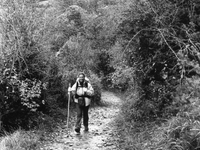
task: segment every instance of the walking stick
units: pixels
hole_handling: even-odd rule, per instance
[[[68,92],[68,104],[67,117],[67,128],[68,130],[69,122],[69,113],[70,109],[68,108],[70,108],[71,94],[71,83],[69,83]]]

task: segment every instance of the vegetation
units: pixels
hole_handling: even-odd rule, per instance
[[[89,79],[91,75],[91,82],[95,89],[95,101],[100,101],[101,96],[100,92],[101,88],[100,81],[87,67],[86,60],[90,61],[87,55],[86,50],[88,49],[87,45],[84,50],[81,47],[86,39],[80,37],[79,24],[73,24],[74,21],[81,22],[81,18],[76,19],[76,15],[80,17],[80,12],[71,8],[65,13],[59,11],[55,11],[56,7],[41,7],[39,1],[8,1],[6,0],[1,3],[2,8],[1,21],[1,33],[2,37],[1,58],[2,62],[1,63],[1,110],[0,117],[2,125],[1,129],[9,131],[21,127],[25,129],[30,129],[39,126],[41,122],[40,118],[45,118],[47,122],[50,121],[48,116],[57,118],[60,108],[66,107],[67,99],[67,90],[69,83],[75,83],[76,77],[79,71],[83,71],[87,72]],[[63,22],[64,17],[68,18],[67,22]],[[53,18],[57,16],[57,20]],[[50,14],[54,12],[54,15]],[[62,55],[58,53],[64,53]]]
[[[199,93],[199,71],[200,47],[199,34],[200,26],[199,19],[200,2],[193,0],[133,0],[99,0],[82,1],[78,0],[63,0],[53,1],[47,5],[41,5],[40,1],[6,0],[1,0],[1,51],[0,70],[0,111],[1,129],[9,130],[21,127],[29,130],[37,127],[63,115],[62,111],[67,107],[67,90],[69,83],[75,83],[77,72],[85,71],[95,90],[94,102],[100,102],[102,88],[113,88],[125,92],[126,100],[123,106],[119,122],[121,135],[127,142],[123,146],[128,149],[135,147],[135,149],[198,149],[199,145]]]
[[[15,132],[11,135],[13,136],[7,136],[2,139],[4,140],[1,140],[0,145],[1,149],[4,150],[14,150],[31,149],[38,149],[38,144],[39,138],[38,134],[37,134],[33,132],[24,132],[19,130]]]
[[[124,40],[123,42],[126,64],[134,69],[134,76],[136,87],[132,87],[131,93],[127,98],[128,100],[123,110],[124,114],[125,122],[130,122],[125,124],[126,131],[124,135],[128,134],[133,137],[127,144],[128,148],[135,146],[135,149],[198,149],[198,146],[199,120],[196,113],[199,99],[198,98],[199,93],[198,82],[199,75],[198,71],[199,67],[199,40],[198,36],[199,30],[199,24],[196,18],[199,13],[199,3],[195,1],[157,1],[135,1],[126,12],[125,15],[126,19],[122,23],[120,29],[120,35],[122,35]],[[191,117],[194,119],[189,119]]]

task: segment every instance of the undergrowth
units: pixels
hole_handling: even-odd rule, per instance
[[[40,117],[34,120],[39,122],[37,126],[35,126],[35,128],[31,130],[26,130],[20,129],[16,130],[12,133],[5,132],[1,134],[0,141],[0,150],[38,150],[42,143],[48,140],[49,140],[50,135],[61,126],[67,124],[66,117],[67,119],[67,109],[65,108],[53,108],[55,109],[51,109],[51,111],[49,115],[45,115],[45,114],[38,116]],[[74,125],[75,113],[76,115],[75,110],[74,103],[71,103],[70,106],[69,128],[70,128]]]
[[[38,142],[41,136],[40,134],[39,136],[39,134],[32,131],[26,132],[25,132],[21,130],[17,130],[19,131],[16,131],[12,134],[9,135],[9,134],[4,137],[0,142],[0,149],[3,150],[28,150],[26,149],[37,150],[38,148]]]
[[[132,94],[129,98],[124,101],[119,118],[118,123],[119,132],[124,142],[121,144],[121,148],[128,150],[199,150],[200,146],[200,116],[199,112],[200,110],[199,103],[199,99],[198,97],[190,99],[190,104],[181,107],[179,113],[169,118],[158,118],[154,120],[144,121],[135,121],[131,118],[134,112],[133,101],[129,99],[137,96],[137,94]]]

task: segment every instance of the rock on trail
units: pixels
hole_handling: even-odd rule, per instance
[[[64,126],[65,127],[61,127],[54,133],[53,134],[54,137],[53,141],[46,141],[40,149],[41,150],[119,150],[118,145],[120,139],[117,133],[115,126],[115,120],[118,116],[121,104],[121,100],[111,92],[103,92],[102,95],[102,101],[103,101],[105,105],[96,107],[90,108],[89,113],[89,132],[84,132],[82,127],[81,135],[77,135],[74,131],[74,127],[69,130]]]

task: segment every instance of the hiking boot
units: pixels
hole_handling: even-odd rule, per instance
[[[89,128],[87,127],[86,126],[84,131],[87,131],[85,132],[89,131]]]
[[[80,131],[80,128],[75,128],[75,130],[79,135]]]

